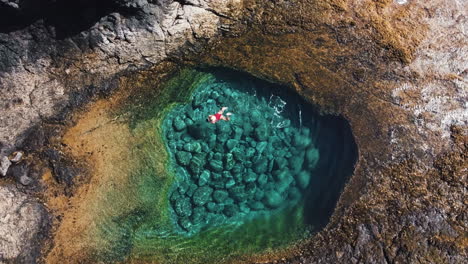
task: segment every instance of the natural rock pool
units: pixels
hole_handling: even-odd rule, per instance
[[[170,195],[171,207],[174,219],[181,231],[192,233],[214,226],[227,225],[238,225],[244,222],[258,218],[267,218],[297,205],[319,180],[320,176],[316,172],[320,157],[318,145],[321,124],[314,111],[296,96],[291,95],[268,83],[255,81],[242,75],[228,77],[218,74],[198,85],[189,103],[174,107],[165,119],[164,124],[168,150],[171,154],[172,168],[176,174],[176,180]],[[221,120],[214,124],[207,121],[208,116],[217,112],[224,106],[228,107],[227,112],[233,113],[229,121]],[[333,158],[325,155],[324,159]]]
[[[286,250],[310,237],[327,223],[346,181],[353,172],[357,156],[357,149],[348,123],[342,117],[320,114],[316,109],[287,87],[264,81],[249,75],[226,69],[182,70],[164,82],[162,87],[155,88],[156,96],[143,96],[116,115],[125,115],[134,141],[129,149],[131,161],[124,164],[109,164],[109,171],[115,174],[107,185],[101,183],[102,188],[97,197],[101,202],[94,200],[96,230],[90,234],[96,244],[93,259],[104,262],[133,261],[172,263],[221,263],[230,261],[234,257],[273,254]],[[232,113],[229,121],[221,120],[214,124],[207,122],[207,116],[216,113],[223,106],[229,107],[224,114]],[[111,128],[104,137],[115,133]],[[115,148],[115,140],[108,145]],[[129,171],[129,176],[123,176],[125,170]]]

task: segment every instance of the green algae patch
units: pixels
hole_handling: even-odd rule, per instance
[[[183,70],[159,87],[155,95],[139,98],[138,103],[130,104],[121,114],[127,116],[130,129],[139,142],[131,152],[138,160],[129,176],[126,188],[107,193],[108,208],[103,209],[104,219],[98,226],[97,236],[106,242],[105,247],[93,249],[94,258],[102,262],[215,263],[231,262],[240,257],[247,259],[258,255],[285,252],[293,245],[307,239],[327,221],[348,176],[352,173],[356,152],[348,126],[339,117],[321,117],[312,106],[286,88],[260,80],[248,75],[222,69],[206,71]],[[216,113],[223,106],[227,106],[232,115],[229,121],[220,121],[215,124],[206,122],[207,115]],[[111,202],[125,200],[125,196],[132,201],[133,209],[117,214],[119,205]],[[332,192],[324,191],[328,187]]]

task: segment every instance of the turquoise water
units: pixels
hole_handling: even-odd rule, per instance
[[[137,153],[142,152],[142,167],[129,177],[132,187],[118,195],[135,195],[140,197],[141,202],[135,210],[124,215],[114,215],[102,225],[101,237],[107,237],[113,247],[98,250],[98,260],[108,262],[136,260],[144,262],[177,263],[219,263],[267,252],[276,252],[309,238],[327,223],[345,182],[353,172],[358,152],[349,126],[345,120],[336,116],[320,115],[316,109],[286,87],[260,80],[249,75],[224,69],[204,70],[186,70],[175,76],[153,98],[145,97],[144,102],[133,104],[146,106],[137,110],[131,121],[133,129],[151,129],[155,139],[142,146],[136,146]],[[205,121],[208,115],[216,113],[224,105],[232,115],[229,121],[220,120],[215,125]],[[112,207],[103,212],[112,216]],[[167,162],[163,151],[167,151],[169,155]]]
[[[194,91],[191,103],[176,107],[169,113],[164,121],[164,129],[168,148],[172,158],[172,166],[177,176],[170,198],[174,221],[180,232],[194,233],[214,226],[230,224],[235,225],[259,217],[267,217],[297,204],[304,196],[320,158],[320,151],[315,145],[314,127],[312,123],[304,120],[311,114],[306,105],[286,95],[272,93],[271,88],[240,80],[234,82],[212,79]],[[219,111],[222,107],[228,107],[224,114],[231,113],[229,121],[221,120],[214,124],[206,121],[207,117]]]

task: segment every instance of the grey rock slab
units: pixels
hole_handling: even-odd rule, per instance
[[[8,158],[9,157],[4,156],[0,158],[0,176],[6,176],[7,172],[9,168],[12,163],[11,162]]]
[[[35,262],[34,256],[33,252],[38,250],[39,244],[36,242],[39,234],[43,228],[46,217],[46,211],[43,205],[19,191],[14,186],[0,186],[0,256],[4,261],[11,262],[19,261],[23,263],[31,263]],[[21,260],[17,259],[21,257]]]

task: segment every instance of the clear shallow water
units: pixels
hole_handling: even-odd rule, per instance
[[[277,95],[265,87],[242,81],[231,82],[215,80],[205,83],[194,92],[191,103],[176,107],[167,115],[163,124],[168,147],[172,160],[172,167],[176,173],[176,181],[170,196],[171,207],[174,220],[181,231],[191,234],[210,227],[221,225],[238,225],[246,221],[261,217],[267,218],[279,213],[286,208],[295,206],[303,197],[310,183],[312,175],[320,159],[319,149],[314,144],[315,136],[313,123],[304,121],[302,115],[311,115],[305,105],[285,95]],[[223,105],[229,108],[224,114],[232,113],[230,121],[220,120],[215,125],[206,121],[208,115],[216,113]]]
[[[184,71],[166,84],[161,94],[173,94],[166,97],[160,95],[154,103],[146,103],[146,109],[134,114],[133,127],[155,135],[145,146],[137,146],[143,153],[141,167],[131,178],[131,193],[141,198],[140,206],[126,215],[113,216],[103,223],[100,236],[108,239],[113,246],[98,252],[98,259],[108,262],[132,260],[159,261],[166,263],[218,263],[228,261],[234,257],[245,256],[283,249],[308,237],[326,224],[346,180],[352,173],[357,153],[349,126],[342,118],[330,116],[321,116],[308,104],[287,89],[237,72],[219,69],[208,72],[200,71]],[[233,114],[230,121],[220,121],[216,124],[206,123],[206,117],[217,112],[224,105]],[[194,91],[179,97],[175,91]],[[169,156],[161,154],[166,150]],[[121,195],[130,191],[122,190]],[[166,162],[160,165],[163,158]]]

